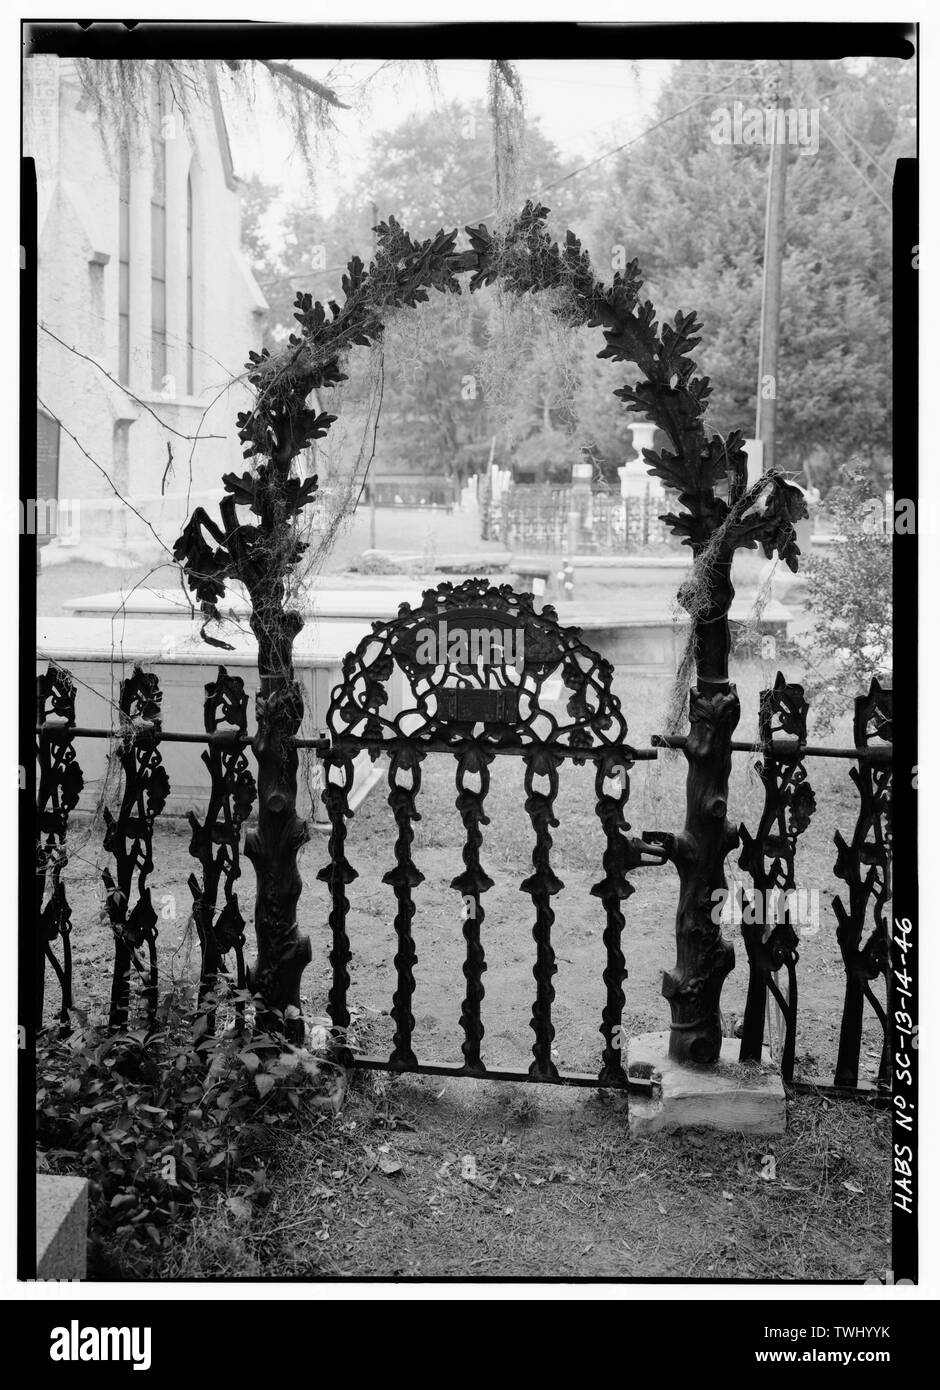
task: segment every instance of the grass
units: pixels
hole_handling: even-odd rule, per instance
[[[343,1113],[301,1134],[272,1134],[268,1173],[271,1198],[235,1214],[221,1196],[214,1210],[204,1211],[162,1262],[161,1278],[696,1278],[716,1280],[864,1280],[889,1267],[889,1116],[860,1105],[804,1096],[791,1101],[787,1135],[772,1142],[702,1131],[629,1139],[622,1097],[586,1093],[587,1098],[544,1088],[359,1074]]]

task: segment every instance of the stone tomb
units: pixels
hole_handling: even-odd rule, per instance
[[[645,565],[659,584],[665,574],[672,585],[679,583],[676,571],[688,569],[688,557],[616,559],[630,571],[629,588],[620,596],[555,602],[561,624],[581,627],[586,641],[625,673],[673,675],[678,668],[688,635],[688,616],[674,613],[661,595],[638,581]],[[331,588],[321,580],[308,588],[304,612],[310,625],[319,624],[323,638],[332,652],[337,644],[340,627],[397,617],[401,602],[420,607],[422,593],[416,588],[378,586],[370,575],[370,587],[348,584],[344,575],[343,587]],[[192,627],[191,608],[180,590],[138,588],[131,592],[112,591],[68,600],[63,607],[77,614],[104,618],[123,614],[127,620],[160,619],[175,627],[181,621]],[[766,602],[759,618],[752,618],[754,595],[738,593],[729,613],[732,628],[753,625],[758,632],[785,639],[792,612],[774,598]],[[209,627],[209,634],[233,641],[230,631],[247,630],[249,605],[236,589],[219,604],[224,621]],[[518,562],[524,567],[552,571],[559,561],[545,556]],[[584,565],[603,567],[600,560],[584,560]]]
[[[617,667],[619,674],[674,674],[677,670],[688,638],[690,618],[681,611],[671,612],[659,593],[638,586],[625,592],[622,598],[599,598],[557,603],[560,623],[580,627],[586,642]],[[793,612],[775,599],[765,601],[759,617],[753,617],[754,595],[737,594],[728,613],[732,634],[738,629],[753,627],[757,633],[782,639],[786,637]]]
[[[387,620],[397,616],[400,604],[406,601],[416,607],[421,603],[420,587],[396,585],[390,589],[373,583],[367,587],[350,584],[345,579],[341,588],[326,587],[320,583],[307,587],[303,609],[307,622],[350,624],[373,620]],[[151,588],[140,585],[128,592],[110,591],[67,600],[63,605],[66,610],[81,616],[106,617],[122,613],[128,618],[155,618],[192,623],[192,611],[189,601],[180,588]],[[230,590],[218,605],[221,617],[247,628],[251,605],[238,584],[230,584]],[[231,640],[215,623],[208,628],[211,635]]]

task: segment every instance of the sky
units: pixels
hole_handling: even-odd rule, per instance
[[[623,60],[597,61],[531,60],[517,63],[525,92],[527,118],[537,118],[545,135],[554,142],[572,168],[631,138],[654,120],[654,101],[673,63],[666,61],[635,63]],[[371,60],[334,63],[297,62],[298,67],[331,86],[354,109],[336,112],[337,133],[321,147],[317,163],[317,203],[329,213],[343,187],[353,178],[357,161],[372,129],[396,125],[412,114],[430,112],[444,102],[487,100],[488,64],[482,60],[442,60],[436,65],[437,91],[418,62],[387,67],[369,83],[365,81],[383,66]],[[301,158],[291,147],[291,138],[258,85],[257,107],[250,113],[241,112],[230,102],[227,109],[236,170],[242,178],[256,174],[279,187],[304,187],[310,180]]]

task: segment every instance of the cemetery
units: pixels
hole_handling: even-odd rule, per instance
[[[49,1266],[92,1278],[520,1276],[863,1279],[888,1261],[888,1001],[893,713],[890,660],[844,698],[838,718],[818,721],[803,678],[813,619],[803,569],[820,561],[805,489],[740,431],[711,427],[707,312],[650,303],[636,259],[605,276],[572,229],[558,236],[537,198],[507,206],[505,183],[497,216],[420,236],[384,213],[326,301],[298,289],[290,339],[247,355],[250,401],[233,422],[245,462],[199,493],[164,558],[108,583],[104,565],[46,567],[36,628],[36,986],[42,1181],[89,1182],[63,1199],[62,1230],[45,1236]],[[310,464],[336,427],[350,358],[376,354],[409,314],[493,287],[536,317],[592,332],[632,426],[632,453],[616,484],[596,483],[590,463],[573,462],[569,483],[518,484],[495,464],[414,524],[441,538],[415,550],[407,514],[426,505],[420,486],[389,481],[370,498],[356,478],[330,514]],[[511,103],[514,79],[494,63],[493,88]]]

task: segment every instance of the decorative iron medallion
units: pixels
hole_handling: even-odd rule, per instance
[[[456,586],[447,581],[425,592],[420,606],[401,605],[397,619],[373,623],[373,630],[343,662],[343,682],[334,688],[327,723],[335,744],[368,747],[374,756],[399,746],[458,753],[469,747],[524,753],[546,750],[580,763],[613,747],[623,750],[628,726],[612,688],[613,666],[583,642],[580,629],[562,627],[551,605],[536,613],[533,595],[516,593],[509,585],[493,586],[483,579],[471,578]],[[557,672],[568,695],[563,716],[545,707],[545,683]],[[399,713],[389,715],[390,687],[396,670],[403,673],[410,698]]]

